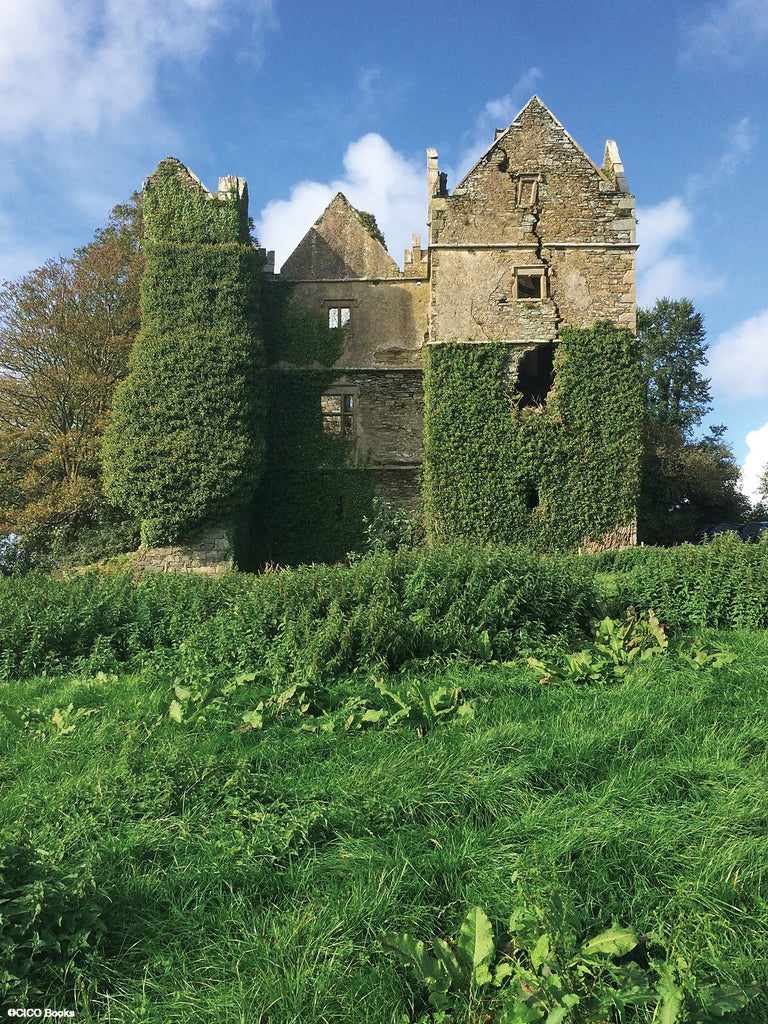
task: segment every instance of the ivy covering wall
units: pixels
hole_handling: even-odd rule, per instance
[[[563,329],[556,353],[554,384],[544,405],[521,409],[515,383],[516,350],[502,343],[434,345],[425,349],[425,425],[424,500],[430,531],[436,541],[455,538],[512,543],[529,542],[540,548],[571,548],[630,530],[636,516],[641,446],[641,396],[637,340],[628,330],[601,321],[588,330]]]
[[[353,440],[323,433],[320,399],[340,373],[330,368],[343,352],[343,331],[329,328],[327,317],[291,305],[292,286],[286,282],[266,281],[262,303],[264,339],[268,363],[268,400],[265,428],[266,450],[264,475],[242,520],[237,535],[238,565],[250,571],[269,563],[333,562],[344,559],[348,552],[361,549],[364,541],[364,517],[372,511],[374,477],[365,467],[364,453],[355,453]]]
[[[152,547],[184,539],[208,523],[231,523],[248,503],[261,475],[264,449],[263,422],[265,399],[263,347],[255,328],[259,321],[260,258],[248,235],[247,195],[211,196],[178,161],[164,160],[144,188],[146,270],[141,291],[142,325],[131,355],[129,376],[115,394],[112,420],[105,439],[105,472],[107,493],[121,506],[141,517],[143,541]]]

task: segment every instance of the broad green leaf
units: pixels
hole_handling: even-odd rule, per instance
[[[544,930],[539,919],[533,911],[524,906],[519,906],[513,912],[510,918],[509,931],[515,935],[517,940],[529,952],[535,945]]]
[[[665,651],[668,649],[669,643],[664,627],[660,623],[654,611],[650,609],[648,615],[650,629],[657,641],[661,649]]]
[[[185,701],[189,699],[191,695],[191,691],[183,687],[176,685],[174,687],[174,691],[179,701]]]
[[[629,952],[638,945],[638,937],[633,930],[613,925],[612,927],[584,943],[581,948],[582,954],[587,955],[596,953],[610,955],[623,955]]]
[[[468,972],[462,965],[454,952],[445,940],[436,937],[433,943],[436,955],[444,965],[450,976],[452,988],[456,991],[465,990],[469,988],[470,977]]]
[[[498,987],[502,984],[505,979],[512,976],[515,972],[515,966],[509,961],[503,961],[495,967],[493,980],[493,984]]]
[[[439,992],[447,992],[451,983],[451,978],[443,963],[428,955],[424,942],[414,938],[405,933],[384,933],[380,940],[384,946],[395,951],[408,966],[412,967],[419,981],[431,990]]]
[[[389,713],[384,709],[368,709],[362,716],[360,720],[363,723],[377,723]]]
[[[478,984],[486,983],[490,978],[484,979],[487,973],[487,966],[493,957],[495,950],[492,926],[487,916],[480,907],[473,907],[468,913],[461,926],[457,941],[457,950],[460,956],[467,961]],[[478,981],[478,975],[484,977],[483,981]],[[484,967],[485,971],[480,970]]]
[[[759,987],[755,986],[745,989],[729,986],[713,986],[700,989],[698,995],[707,1015],[721,1016],[742,1009],[757,995],[762,991]]]
[[[253,729],[261,729],[263,726],[263,714],[257,709],[255,709],[242,715],[242,720],[245,725],[249,726]]]
[[[534,970],[538,971],[540,965],[549,956],[549,936],[545,931],[539,938],[536,943],[530,954],[532,963]]]
[[[535,1005],[531,1006],[522,1000],[516,999],[511,1007],[506,1006],[498,1018],[498,1024],[541,1024],[545,1019],[546,1009]]]
[[[558,1006],[551,1009],[545,1020],[545,1024],[561,1024],[561,1023],[569,1013],[568,1007],[562,1006]]]
[[[658,1009],[658,1018],[659,1024],[675,1024],[678,1020],[678,1015],[683,1003],[683,991],[680,986],[676,984],[671,966],[666,964],[659,980],[656,985],[656,991],[662,997]]]
[[[173,700],[170,705],[169,710],[169,717],[178,723],[182,723],[183,711],[181,704],[177,700]]]

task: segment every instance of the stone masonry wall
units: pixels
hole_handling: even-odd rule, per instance
[[[554,340],[561,326],[586,327],[603,318],[635,330],[635,198],[628,193],[615,144],[609,143],[605,169],[597,168],[540,101],[534,98],[506,131],[501,132],[487,152],[449,195],[437,171],[437,155],[432,152],[430,162],[434,191],[430,199],[430,244],[431,266],[430,343],[502,341],[523,342]],[[522,300],[515,290],[516,275],[541,275],[545,279],[541,296],[533,302]]]
[[[212,526],[182,544],[151,548],[142,545],[134,558],[134,570],[138,573],[187,572],[207,576],[217,576],[231,568],[233,564],[230,541],[226,529],[220,526]]]

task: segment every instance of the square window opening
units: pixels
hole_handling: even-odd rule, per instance
[[[344,306],[329,307],[328,314],[329,319],[328,324],[329,328],[344,328],[349,324],[351,317],[351,311],[350,307]]]
[[[538,197],[538,177],[533,175],[522,175],[518,181],[518,186],[517,203],[518,207],[532,207],[536,205]]]
[[[355,430],[356,398],[352,393],[340,393],[336,394],[328,394],[321,396],[321,412],[323,433],[334,436],[350,437],[354,436]]]
[[[544,297],[545,279],[544,274],[530,274],[522,273],[516,275],[517,299],[537,300]]]

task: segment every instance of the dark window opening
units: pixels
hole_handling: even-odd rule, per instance
[[[522,497],[525,506],[527,510],[532,511],[538,507],[540,501],[538,489],[532,481],[527,481],[524,485]]]
[[[554,343],[541,344],[523,354],[518,363],[516,388],[520,396],[519,405],[525,407],[537,406],[544,403],[552,387],[554,378]]]
[[[356,400],[353,394],[346,393],[339,394],[328,394],[321,397],[322,424],[324,433],[337,436],[354,436],[354,417],[356,409]]]
[[[517,277],[517,299],[523,299],[536,300],[542,298],[542,289],[543,275],[533,275],[519,274]]]

